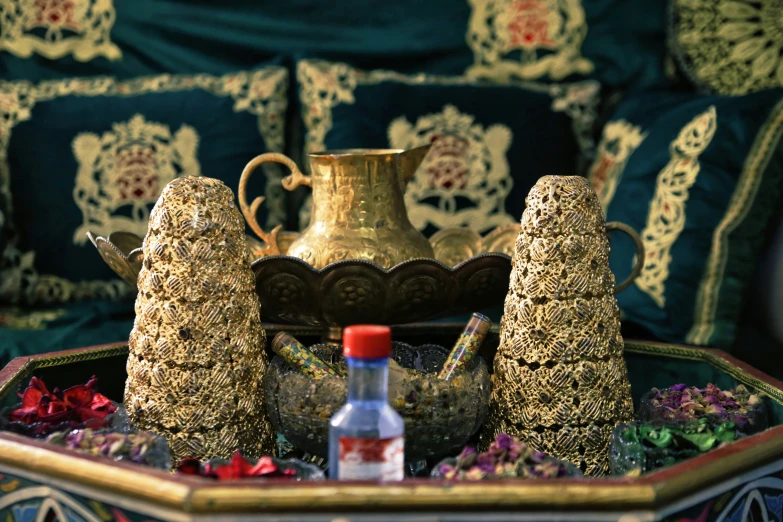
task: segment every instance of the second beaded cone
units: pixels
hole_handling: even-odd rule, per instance
[[[631,391],[624,359],[618,307],[614,295],[614,277],[608,265],[609,246],[604,217],[597,197],[584,177],[548,176],[540,179],[528,195],[514,255],[512,272],[501,325],[500,344],[494,363],[489,418],[482,436],[485,441],[500,433],[516,435],[536,449],[570,461],[590,476],[608,474],[608,446],[614,425],[633,419]]]
[[[254,458],[274,451],[274,431],[265,414],[262,379],[266,368],[265,348],[266,336],[260,322],[260,306],[254,290],[255,280],[248,261],[243,219],[235,205],[232,191],[220,181],[204,177],[181,177],[166,186],[151,213],[148,231],[143,244],[144,262],[138,278],[138,294],[135,307],[136,318],[129,342],[125,403],[131,423],[137,428],[154,432],[168,439],[175,462],[185,458],[229,458],[237,448]]]

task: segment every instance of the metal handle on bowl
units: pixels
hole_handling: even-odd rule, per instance
[[[644,266],[645,256],[645,250],[643,242],[640,236],[633,228],[626,224],[619,222],[609,222],[605,224],[607,231],[617,230],[626,234],[633,240],[637,253],[635,264],[631,273],[623,282],[615,285],[614,292],[616,294],[621,292],[629,287],[640,274]]]

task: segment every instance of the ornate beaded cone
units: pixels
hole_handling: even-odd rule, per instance
[[[631,391],[624,359],[618,307],[614,295],[614,277],[608,265],[609,246],[604,217],[599,201],[585,178],[566,176],[547,176],[539,180],[528,195],[513,259],[513,267],[501,325],[500,345],[494,363],[489,417],[482,440],[491,440],[498,432],[516,435],[536,449],[570,461],[589,475],[608,474],[608,449],[611,433],[616,423],[633,419]]]
[[[218,180],[202,177],[181,177],[166,186],[151,213],[148,231],[143,243],[144,262],[138,278],[138,294],[135,306],[136,317],[129,341],[125,403],[131,423],[137,428],[154,432],[168,438],[175,462],[187,456],[201,459],[228,458],[238,449],[248,456],[272,454],[274,447],[273,429],[265,414],[262,379],[267,363],[265,356],[266,333],[261,327],[259,302],[254,290],[254,276],[249,266],[243,220],[233,201],[233,192]]]

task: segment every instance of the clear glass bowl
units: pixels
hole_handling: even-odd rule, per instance
[[[402,368],[407,369],[405,378],[390,385],[389,402],[402,416],[405,424],[405,458],[409,462],[432,457],[442,457],[459,450],[478,430],[486,419],[490,390],[489,374],[485,362],[478,356],[467,371],[456,373],[449,382],[438,379],[437,375],[450,350],[438,345],[412,346],[394,341],[391,356]],[[280,357],[276,356],[268,367],[265,378],[265,397],[267,410],[274,427],[294,446],[313,455],[326,458],[328,454],[329,420],[346,402],[345,378],[329,377],[315,380],[293,369]],[[320,344],[310,348],[318,357],[344,371],[345,363],[340,346]]]
[[[610,443],[609,453],[611,474],[622,476],[630,475],[635,476],[669,466],[700,455],[731,441],[723,439],[715,433],[724,428],[712,426],[705,418],[701,423],[697,422],[673,424],[661,421],[646,422],[638,421],[620,424],[614,429]],[[745,436],[729,424],[729,439],[736,440]],[[650,430],[656,433],[649,434]]]

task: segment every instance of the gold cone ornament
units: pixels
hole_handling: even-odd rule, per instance
[[[150,216],[148,231],[143,243],[144,262],[138,277],[138,294],[135,305],[136,319],[129,340],[130,349],[124,402],[131,422],[137,428],[154,432],[168,439],[175,462],[185,458],[229,458],[236,449],[254,458],[274,451],[274,431],[265,414],[262,379],[267,365],[265,353],[266,335],[261,326],[259,301],[254,290],[255,280],[249,265],[243,219],[235,205],[232,191],[220,181],[204,177],[183,177],[174,180],[165,187]]]
[[[569,461],[590,475],[608,474],[608,449],[611,433],[616,424],[633,419],[631,391],[624,359],[618,307],[614,295],[616,285],[608,264],[609,246],[604,216],[597,197],[585,177],[547,176],[539,180],[528,195],[513,258],[513,267],[501,325],[500,344],[494,363],[489,418],[483,433],[483,440],[492,440],[498,432],[515,435],[536,449]]]

